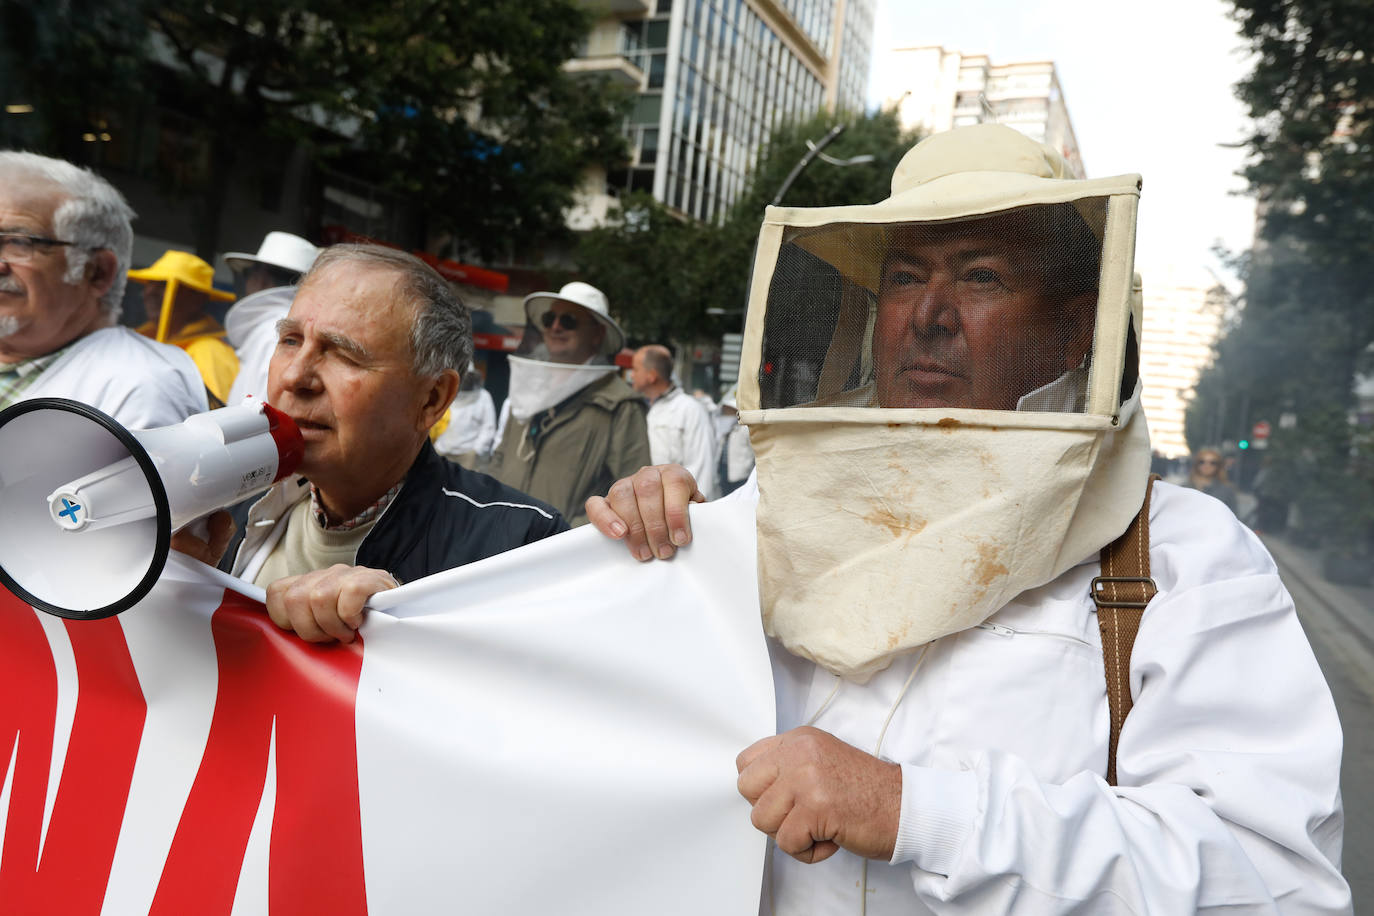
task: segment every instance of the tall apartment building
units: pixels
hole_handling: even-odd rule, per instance
[[[688,216],[705,221],[720,219],[740,194],[775,124],[807,117],[824,107],[834,112],[863,110],[871,55],[876,0],[580,0],[599,17],[579,57],[567,63],[569,71],[601,75],[620,81],[638,93],[630,119],[631,158],[627,168],[589,175],[569,220],[574,229],[587,228],[602,221],[615,195],[638,189]]]
[[[977,123],[992,122],[1010,126],[1037,141],[1051,145],[1063,155],[1076,177],[1086,177],[1082,159],[1054,64],[1048,61],[993,64],[987,55],[968,55],[936,45],[892,49],[887,59],[881,88],[886,107],[896,106],[903,129],[932,133]]]
[[[1167,269],[1155,272],[1143,272],[1144,326],[1141,337],[1141,373],[1144,384],[1142,402],[1150,427],[1152,447],[1168,458],[1181,457],[1190,453],[1184,435],[1184,422],[1187,405],[1201,373],[1211,360],[1213,346],[1219,335],[1228,301],[1228,293],[1210,272],[1202,270]]]

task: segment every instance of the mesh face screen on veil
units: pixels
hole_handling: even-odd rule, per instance
[[[540,313],[536,320],[527,321],[521,342],[516,355],[557,363],[574,364],[584,363],[600,355],[605,330],[586,310],[568,303],[557,302]]]
[[[785,230],[768,291],[758,380],[762,407],[962,408],[1080,413],[1086,409],[1108,200],[1099,197],[1064,203],[1032,205],[964,219],[883,223],[838,223]]]

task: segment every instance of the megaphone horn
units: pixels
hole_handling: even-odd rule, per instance
[[[0,580],[12,593],[40,610],[75,620],[109,617],[133,606],[151,590],[165,566],[172,532],[200,517],[261,492],[299,467],[305,443],[291,418],[257,399],[190,417],[181,424],[132,432],[98,409],[73,400],[48,398],[19,402],[0,413]]]

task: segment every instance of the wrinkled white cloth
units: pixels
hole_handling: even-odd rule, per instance
[[[717,446],[710,415],[701,402],[674,386],[651,403],[647,419],[651,458],[654,464],[680,464],[692,474],[699,488],[708,499],[717,498]]]
[[[1092,556],[1043,587],[1023,593],[980,626],[954,634],[897,660],[863,686],[843,680],[771,642],[780,732],[808,723],[903,767],[902,814],[894,863],[867,862],[842,851],[819,865],[805,865],[773,850],[771,886],[760,912],[784,914],[856,914],[866,899],[867,914],[978,913],[1188,913],[1218,909],[1249,913],[1350,913],[1351,900],[1339,868],[1343,819],[1338,785],[1342,739],[1333,701],[1272,560],[1257,539],[1220,503],[1193,491],[1157,483],[1151,505],[1150,568],[1160,590],[1144,617],[1131,659],[1133,705],[1120,736],[1117,789],[1105,784],[1108,714],[1100,637],[1088,586],[1100,567]],[[753,480],[738,492],[743,500],[755,490]]]
[[[453,457],[473,453],[483,457],[490,454],[496,440],[496,413],[492,397],[484,387],[469,391],[460,391],[448,410],[449,424],[435,442],[435,448],[442,456]]]
[[[176,424],[190,416],[208,410],[205,387],[195,364],[182,348],[155,342],[121,325],[95,331],[75,341],[23,394],[19,400],[53,397],[72,399],[96,407],[129,429],[147,429]]]

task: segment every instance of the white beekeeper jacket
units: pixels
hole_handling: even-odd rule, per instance
[[[226,403],[232,405],[240,403],[244,397],[251,395],[265,399],[267,395],[267,380],[269,364],[278,339],[276,324],[288,314],[296,289],[295,285],[265,289],[244,297],[230,307],[225,318],[226,335],[239,360],[240,367]]]
[[[496,411],[490,394],[484,387],[472,391],[460,392],[448,410],[449,424],[435,442],[436,451],[447,457],[455,457],[469,453],[475,453],[481,456],[489,455],[496,441]]]
[[[1108,710],[1100,635],[1088,586],[1100,568],[1096,555],[1017,598],[980,626],[944,637],[894,662],[863,685],[844,680],[769,641],[777,692],[779,733],[808,723],[903,768],[902,812],[893,863],[867,862],[842,850],[821,864],[805,865],[773,849],[761,912],[782,914],[1063,913],[1349,913],[1352,901],[1339,869],[1342,814],[1338,778],[1342,739],[1333,701],[1272,561],[1260,543],[1221,503],[1194,491],[1157,483],[1150,513],[1150,565],[1160,590],[1144,615],[1130,666],[1134,704],[1120,735],[1117,788],[1106,784]],[[757,493],[752,480],[738,494],[748,499]]]
[[[716,484],[718,452],[710,415],[701,403],[675,386],[652,402],[647,419],[651,458],[654,464],[677,463],[691,472],[700,490],[710,499],[718,495]]]
[[[51,397],[69,398],[95,407],[130,429],[147,429],[175,424],[208,408],[204,383],[193,361],[181,348],[155,342],[121,325],[97,330],[77,340],[24,392],[21,400]]]

